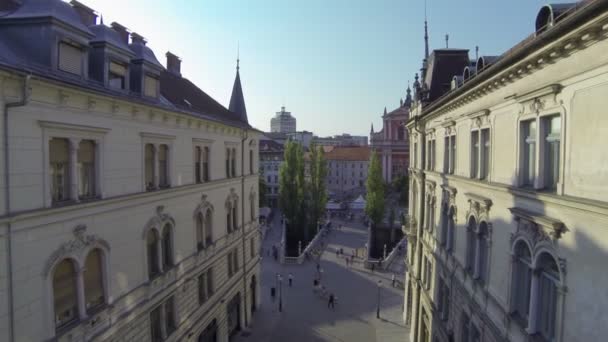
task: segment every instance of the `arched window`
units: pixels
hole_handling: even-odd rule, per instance
[[[103,258],[101,250],[96,248],[89,252],[85,262],[84,279],[85,301],[86,310],[88,312],[104,304],[103,274],[102,263]]]
[[[480,280],[482,283],[487,281],[487,275],[488,253],[488,230],[486,222],[481,222],[479,226],[479,231],[477,235],[478,243],[477,247],[476,266],[475,272],[476,278]]]
[[[446,203],[442,203],[441,210],[441,224],[440,241],[441,246],[445,246],[447,242],[448,232],[448,208]]]
[[[205,242],[207,246],[213,244],[213,236],[212,232],[213,228],[212,223],[212,213],[211,209],[208,209],[205,216]]]
[[[249,162],[250,174],[253,174],[254,172],[254,155],[253,150],[249,150]]]
[[[155,165],[154,156],[155,153],[154,148],[155,148],[153,144],[145,144],[145,179],[146,191],[151,190],[155,188],[154,171],[154,163]]]
[[[159,239],[157,231],[154,228],[148,231],[146,239],[148,262],[148,274],[150,279],[151,279],[160,274],[159,255]]]
[[[73,260],[69,259],[65,259],[56,266],[53,273],[53,294],[54,302],[55,324],[57,328],[61,327],[77,319],[78,317],[78,310],[76,285],[76,266]]]
[[[229,235],[232,231],[232,206],[229,204],[228,203],[226,210],[227,208],[227,217],[226,221],[227,227],[227,232]]]
[[[475,234],[476,226],[476,221],[474,217],[470,217],[467,229],[467,248],[466,263],[466,267],[469,272],[473,273],[475,269],[476,243],[477,243]]]
[[[451,253],[452,252],[454,247],[455,233],[455,211],[454,207],[451,207],[448,213],[448,223],[447,227],[448,231],[447,238],[447,245],[446,249]]]
[[[196,232],[197,250],[201,250],[205,248],[204,241],[204,235],[205,237],[204,228],[204,221],[203,214],[201,213],[197,213],[196,218]]]
[[[80,140],[77,157],[79,184],[79,198],[83,199],[87,198],[91,198],[96,195],[95,190],[96,186],[95,181],[95,162],[96,158],[95,153],[95,143],[90,140]]]
[[[512,288],[512,292],[513,296],[512,301],[512,309],[513,313],[521,318],[527,324],[529,316],[530,300],[530,293],[532,276],[531,259],[531,254],[530,250],[525,242],[520,240],[515,246],[513,259]]]
[[[553,256],[545,252],[538,257],[537,267],[538,273],[533,276],[538,277],[537,285],[538,295],[536,310],[536,324],[537,332],[544,337],[545,340],[552,341],[555,335],[555,324],[557,307],[558,287],[560,276],[557,264]]]
[[[201,171],[201,157],[202,151],[200,147],[196,146],[194,151],[195,155],[195,162],[194,169],[195,181],[196,183],[200,183],[202,182]]]
[[[162,251],[163,255],[162,256],[163,270],[167,270],[173,266],[173,259],[172,236],[171,227],[169,224],[165,224],[162,234]]]
[[[236,199],[232,205],[232,217],[233,223],[232,225],[234,230],[236,230],[239,228],[238,225],[237,206],[237,204]]]

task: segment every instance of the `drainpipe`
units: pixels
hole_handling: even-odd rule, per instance
[[[10,159],[9,154],[8,121],[9,108],[21,107],[28,104],[30,95],[30,85],[31,75],[26,75],[23,80],[21,99],[17,101],[5,103],[3,115],[3,134],[4,172],[5,192],[4,190],[5,202],[5,216],[10,216],[11,211],[10,202],[10,177],[9,173],[10,169],[9,164]],[[13,288],[12,252],[12,227],[10,219],[7,222],[7,227],[6,248],[7,252],[8,296],[9,324],[8,323],[9,341],[15,342],[14,323],[14,311]]]
[[[419,325],[421,316],[420,311],[420,299],[422,288],[419,282],[421,278],[422,248],[422,241],[421,243],[422,236],[424,212],[424,205],[420,205],[424,202],[416,199],[415,203],[421,208],[420,215],[417,219],[417,243],[416,252],[417,256],[416,265],[417,263],[416,272],[416,285],[418,288],[418,295],[415,297],[417,310],[416,311],[417,317],[414,317],[415,321],[414,332],[414,341],[418,340]],[[423,138],[420,145],[421,152],[420,161],[422,164],[422,169],[424,169],[425,161],[425,146],[426,144],[424,134],[419,128],[419,117],[415,117],[414,129]],[[421,181],[420,193],[418,195],[419,199],[421,196],[424,200],[424,172]],[[415,212],[417,208],[413,208]],[[413,152],[417,154],[417,151]]]
[[[247,301],[247,280],[246,257],[245,222],[245,167],[244,163],[245,149],[245,142],[248,138],[248,131],[245,129],[243,129],[241,144],[241,205],[242,239],[243,267],[243,284],[244,288],[243,295],[245,326],[248,326]]]

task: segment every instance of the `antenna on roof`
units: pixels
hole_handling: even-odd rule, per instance
[[[475,49],[476,57],[476,61],[479,57],[479,46],[476,46]]]
[[[240,56],[240,44],[237,40],[237,71],[238,71],[240,67],[239,68]]]
[[[100,24],[103,25],[104,25],[103,16],[101,13],[100,18]]]
[[[446,49],[449,47],[449,34],[447,34],[445,35]]]
[[[424,5],[424,18],[425,16],[424,24],[425,36],[424,34],[425,46],[425,59],[428,59],[429,53],[428,37],[427,12],[427,1],[425,0]]]

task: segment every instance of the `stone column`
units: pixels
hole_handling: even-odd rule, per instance
[[[159,154],[160,144],[154,144],[154,152],[153,150],[154,155],[153,180],[153,185],[154,189],[158,189],[159,187]]]
[[[86,308],[85,296],[84,285],[84,271],[85,271],[84,267],[79,267],[77,271],[76,280],[77,301],[78,315],[81,321],[87,318]]]
[[[70,191],[70,199],[74,201],[79,201],[79,180],[77,160],[78,151],[80,139],[69,139],[69,169]]]

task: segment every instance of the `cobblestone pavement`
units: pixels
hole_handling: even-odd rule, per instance
[[[312,285],[316,272],[316,262],[308,261],[301,265],[281,265],[266,253],[274,243],[278,246],[280,239],[280,228],[276,221],[264,240],[263,247],[262,274],[262,306],[254,315],[251,330],[236,337],[234,341],[305,342],[330,341],[367,342],[407,342],[407,331],[402,321],[403,299],[403,288],[392,288],[390,272],[374,272],[363,269],[360,258],[356,258],[354,266],[347,266],[344,257],[336,257],[336,250],[343,247],[345,255],[350,255],[354,248],[359,248],[361,253],[366,241],[366,229],[360,222],[346,222],[342,229],[332,231],[325,239],[325,248],[320,260],[320,267],[322,271],[321,282],[329,291],[335,294],[338,302],[333,310],[329,309],[326,300],[313,293]],[[282,313],[278,311],[278,287],[276,300],[272,301],[270,294],[270,288],[277,285],[277,274],[281,274],[284,280],[281,287],[283,307]],[[380,290],[380,319],[375,318],[378,299],[378,280],[383,281]],[[404,272],[399,266],[400,260],[396,260],[392,266],[398,272]],[[289,287],[286,280],[290,272],[293,276],[293,286]],[[403,281],[403,274],[396,274],[396,279]],[[340,222],[334,220],[333,225],[337,226]]]

